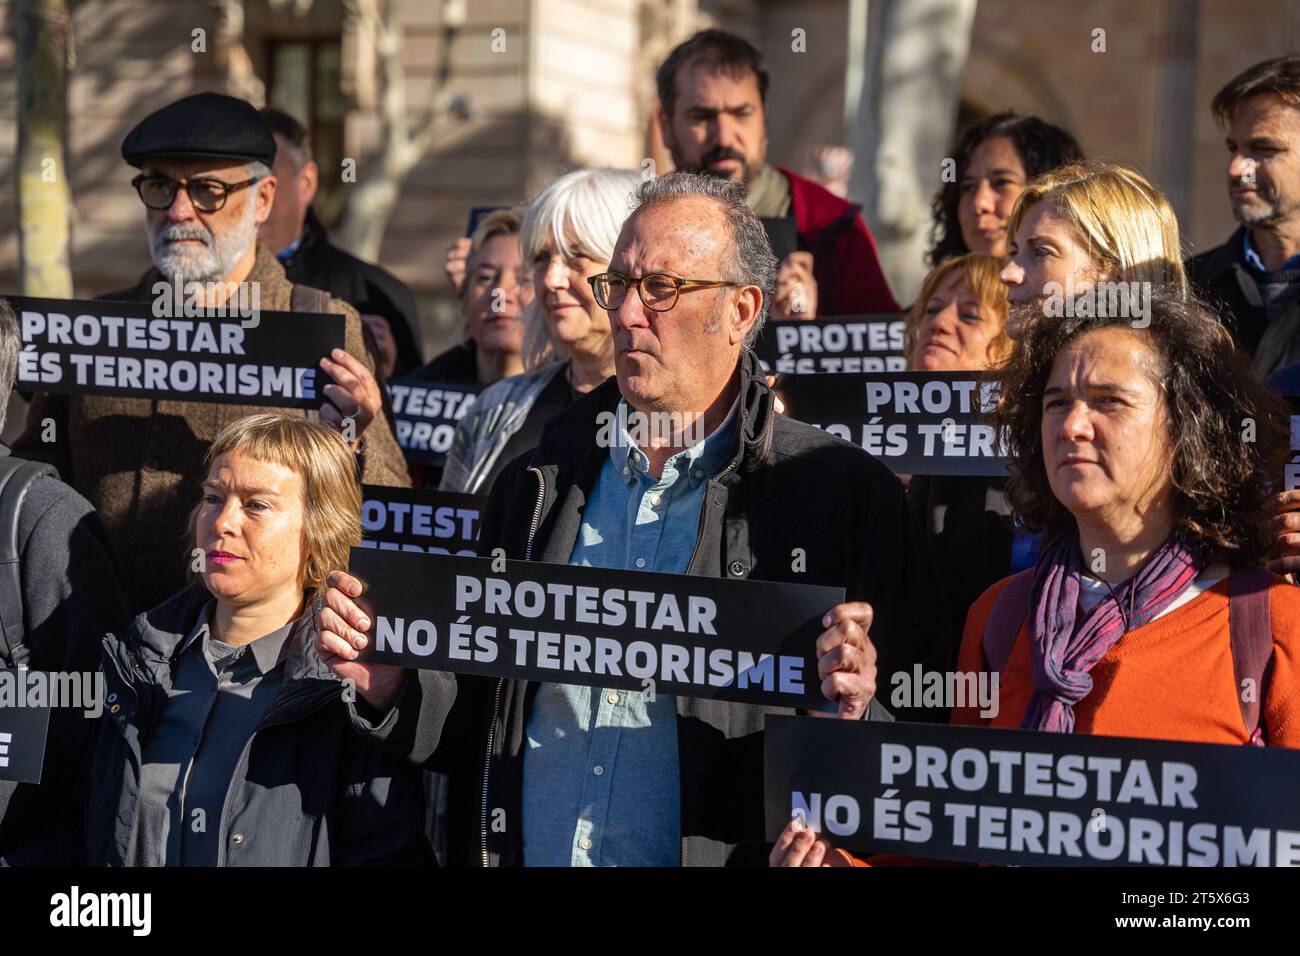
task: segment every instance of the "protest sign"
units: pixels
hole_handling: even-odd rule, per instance
[[[42,392],[296,408],[319,408],[325,401],[323,386],[332,381],[319,370],[319,360],[345,344],[344,316],[262,311],[250,319],[192,308],[170,309],[170,300],[141,303],[49,299],[14,296],[7,298],[18,317],[24,345],[19,357],[16,388]]]
[[[23,683],[18,669],[0,669],[0,780],[24,783],[40,783],[51,709],[46,706],[31,706],[26,704],[21,694],[14,696],[3,692],[5,688],[21,688]]]
[[[481,222],[487,215],[500,210],[510,208],[503,206],[473,206],[469,213],[465,235],[467,237],[472,237]]]
[[[396,438],[408,462],[442,465],[451,446],[457,424],[474,404],[480,389],[475,386],[449,384],[408,377],[388,380],[387,385],[392,404]]]
[[[1005,461],[996,447],[994,428],[984,417],[996,404],[996,383],[980,382],[975,373],[949,372],[901,372],[861,374],[794,376],[782,381],[779,391],[789,417],[815,425],[864,448],[898,474],[919,475],[1006,475]]]
[[[630,689],[810,709],[830,705],[820,694],[815,645],[824,612],[845,599],[842,588],[719,579],[529,562],[353,549],[349,570],[366,584],[360,603],[372,620],[373,645],[360,658],[412,667],[500,677]]]
[[[792,215],[783,217],[761,217],[760,221],[767,235],[768,240],[774,254],[779,262],[798,249],[798,233],[796,219]]]
[[[452,492],[363,485],[362,527],[363,537],[362,547],[466,556],[476,556],[482,511],[487,497]]]
[[[861,852],[890,852],[912,857],[998,864],[1071,866],[1300,865],[1300,803],[1295,797],[1300,771],[1300,753],[1294,750],[906,723],[833,721],[771,715],[764,726],[767,833],[773,840],[796,814],[836,846]]]
[[[906,367],[903,352],[904,321],[899,315],[884,314],[867,316],[841,316],[825,319],[771,321],[765,324],[755,345],[757,356],[768,374],[808,374],[901,371]]]

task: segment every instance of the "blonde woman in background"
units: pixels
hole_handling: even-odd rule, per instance
[[[525,373],[502,380],[485,391],[459,425],[442,475],[442,490],[487,494],[497,474],[515,457],[535,447],[547,420],[614,373],[613,340],[607,313],[597,305],[586,278],[606,271],[640,177],[636,171],[603,168],[570,172],[551,183],[529,204],[520,232],[524,265],[531,273],[534,300],[523,312],[522,356]]]
[[[1103,292],[1092,300],[1108,308],[1117,300],[1100,283],[1128,283],[1128,309],[1140,313],[1155,289],[1166,285],[1185,297],[1188,292],[1177,219],[1168,198],[1132,167],[1100,161],[1087,161],[1060,167],[1032,181],[1020,195],[1008,221],[1008,263],[1001,274],[1012,307],[1008,331],[1012,338],[1019,338],[1024,305],[1044,306],[1054,293],[1075,299],[1082,293]]]

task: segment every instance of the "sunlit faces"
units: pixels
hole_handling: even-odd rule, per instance
[[[956,269],[945,277],[926,304],[924,316],[919,324],[913,358],[913,366],[919,371],[965,371],[985,369],[989,363],[989,347],[999,334],[999,324],[996,317],[990,314],[971,290],[963,270]]]
[[[1073,341],[1056,356],[1044,391],[1041,430],[1045,469],[1054,495],[1078,521],[1122,532],[1141,527],[1141,523],[1169,513],[1171,447],[1165,397],[1158,384],[1159,359],[1140,334],[1126,328],[1111,327],[1088,333]]]
[[[1236,105],[1228,125],[1227,144],[1230,156],[1227,168],[1229,195],[1234,217],[1246,226],[1265,225],[1286,221],[1300,212],[1300,110],[1288,105],[1277,94],[1267,93],[1248,97]]]
[[[1092,256],[1088,247],[1071,224],[1057,213],[1048,202],[1038,202],[1029,208],[1022,217],[1016,235],[1009,240],[1007,250],[1010,259],[1000,278],[1008,287],[1008,298],[1012,306],[1007,325],[1007,334],[1019,339],[1020,327],[1028,310],[1022,307],[1040,303],[1053,291],[1045,287],[1054,282],[1072,295],[1105,278],[1104,268]]]
[[[682,289],[673,309],[661,313],[648,309],[637,294],[630,289],[619,309],[609,314],[614,331],[615,367],[622,395],[639,411],[703,412],[718,397],[733,374],[744,334],[750,329],[759,300],[754,289],[715,288]],[[722,212],[711,199],[690,196],[637,211],[624,225],[609,270],[634,278],[659,271],[683,278],[713,280],[725,279],[722,262],[730,255],[729,235]]]
[[[302,479],[297,473],[281,465],[256,460],[238,452],[220,455],[212,464],[203,486],[203,495],[196,521],[196,545],[204,555],[203,579],[209,591],[222,602],[239,607],[257,606],[299,591],[303,561],[303,532],[304,512]]]
[[[164,210],[146,209],[146,228],[153,262],[166,279],[205,282],[222,280],[229,276],[241,259],[251,254],[260,224],[269,216],[275,193],[275,178],[269,177],[253,185],[229,194],[223,207],[215,212],[204,212],[195,208],[184,189],[178,189],[172,205]],[[146,174],[160,174],[179,181],[202,177],[214,178],[232,184],[245,181],[247,166],[221,159],[173,161],[161,159],[145,161],[141,170]]]
[[[750,183],[764,165],[768,146],[764,113],[757,76],[747,69],[737,75],[721,70],[706,60],[695,59],[687,62],[677,72],[672,116],[660,125],[664,140],[678,169],[709,173],[735,181]]]
[[[1010,138],[998,136],[984,140],[975,148],[961,182],[958,215],[963,240],[969,251],[999,257],[1005,256],[1007,221],[1017,198],[1024,190],[1027,176],[1018,152]]]
[[[467,322],[469,336],[483,351],[491,353],[520,353],[522,346],[522,311],[532,299],[532,285],[521,282],[522,258],[518,234],[502,234],[493,236],[483,243],[474,260],[473,269],[466,277],[461,310]]]
[[[609,264],[595,258],[570,237],[565,241],[573,255],[566,259],[552,239],[532,260],[533,290],[552,338],[573,351],[596,356],[607,348],[611,333],[608,314],[597,305],[587,278],[608,270]]]

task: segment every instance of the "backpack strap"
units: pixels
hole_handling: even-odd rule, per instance
[[[51,465],[7,456],[0,459],[0,662],[7,666],[25,666],[31,654],[24,641],[25,630],[21,580],[21,556],[19,536],[19,516],[28,491],[35,482],[44,477],[57,477],[57,472]]]
[[[986,663],[990,671],[999,674],[1004,670],[1030,606],[1034,580],[1034,568],[1028,568],[1012,575],[995,600],[985,627],[982,642]]]
[[[1235,679],[1235,691],[1244,724],[1251,743],[1265,744],[1261,719],[1261,703],[1273,662],[1273,640],[1270,604],[1270,588],[1274,577],[1267,570],[1258,567],[1232,568],[1229,578],[1229,632]],[[1244,685],[1248,679],[1252,682],[1249,686]]]
[[[331,296],[328,292],[308,286],[298,284],[294,284],[291,289],[290,309],[294,312],[305,313],[328,314]]]

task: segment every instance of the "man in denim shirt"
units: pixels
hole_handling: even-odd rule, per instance
[[[932,565],[897,478],[860,448],[775,413],[773,396],[751,349],[775,275],[776,259],[739,183],[676,172],[642,184],[607,271],[588,280],[613,329],[616,376],[550,420],[535,451],[508,465],[494,484],[479,543],[485,554],[500,546],[509,559],[844,587],[847,601],[826,611],[816,649],[822,694],[840,719],[890,719],[875,700],[878,647],[882,673],[948,667],[947,620],[933,594]],[[765,716],[791,710],[703,698],[504,679],[479,679],[354,662],[372,622],[353,602],[360,582],[336,571],[320,617],[319,647],[340,676],[353,679],[366,705],[355,712],[354,726],[390,751],[450,774],[448,857],[478,865],[762,865],[768,856],[763,819],[762,745]]]
[[[523,827],[526,865],[677,865],[680,861],[680,811],[675,698],[658,693],[545,683],[537,694],[529,720],[524,769]],[[578,540],[568,563],[576,565],[683,573],[690,561],[707,481],[727,464],[735,450],[734,408],[710,437],[670,457],[655,476],[648,458],[621,423],[583,517]],[[614,421],[649,422],[620,402]]]

